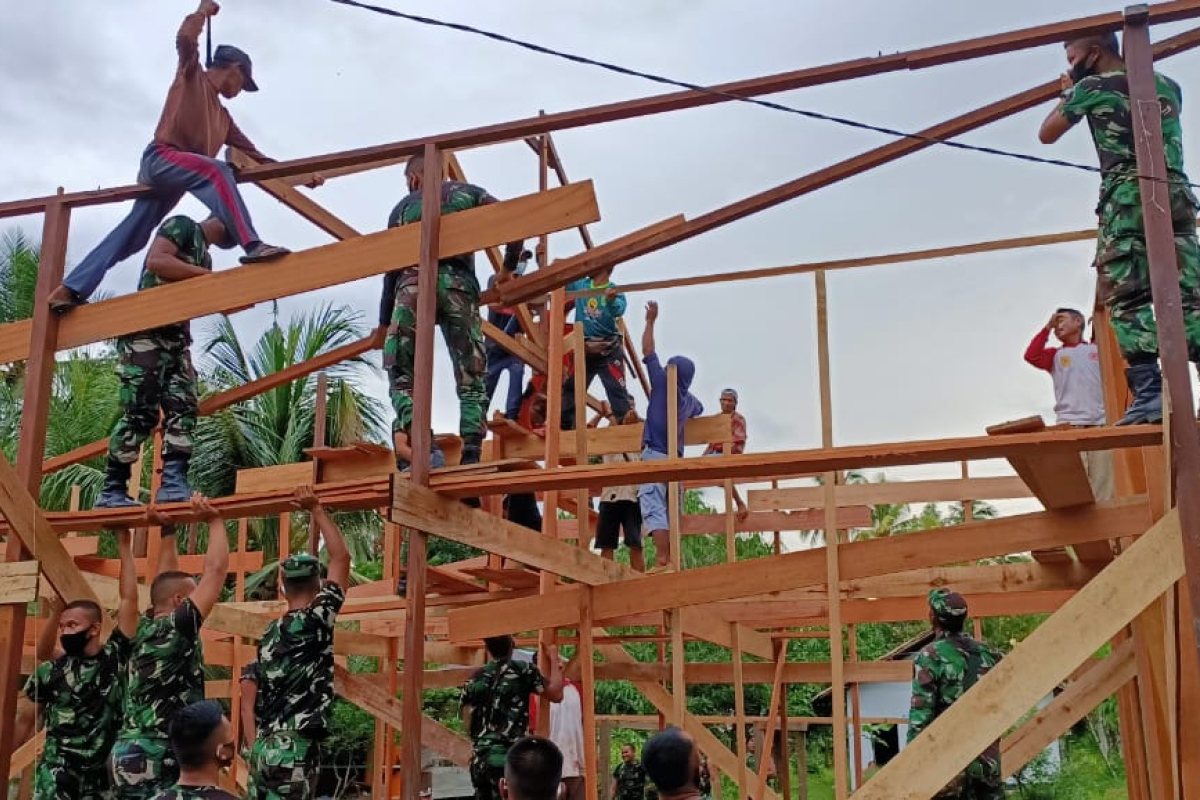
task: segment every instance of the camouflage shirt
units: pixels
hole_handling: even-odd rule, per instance
[[[644,800],[644,795],[647,783],[647,775],[642,765],[636,761],[622,762],[613,771],[613,776],[616,782],[617,790],[615,800]]]
[[[153,796],[152,800],[238,800],[235,796],[215,786],[197,786],[176,784],[176,785]]]
[[[333,656],[334,624],[345,599],[344,589],[335,583],[326,582],[309,606],[286,614],[269,624],[259,645],[255,675],[258,685],[255,710],[259,735],[264,737],[279,731],[297,731],[317,739],[326,732],[328,711],[334,697],[333,686],[334,661]]]
[[[212,265],[208,244],[199,223],[184,215],[175,215],[163,222],[154,237],[168,239],[177,249],[177,258],[188,264],[211,271]],[[182,322],[144,332],[165,336],[181,336],[190,337],[190,323]],[[164,285],[171,282],[162,279],[143,265],[139,283],[139,291]]]
[[[463,687],[460,705],[472,707],[471,734],[477,752],[487,750],[506,750],[527,733],[530,721],[529,704],[531,694],[540,694],[548,684],[536,664],[508,659],[490,662],[479,669]]]
[[[103,764],[115,739],[120,713],[121,691],[121,673],[130,654],[131,640],[115,629],[97,655],[92,657],[63,656],[55,660],[40,663],[24,688],[28,698],[43,709],[47,739],[42,761],[57,765],[72,766],[77,770]]]
[[[144,617],[140,620],[128,664],[121,726],[119,736],[123,738],[167,738],[169,718],[181,708],[206,699],[202,664],[202,647],[199,634],[203,621],[201,613],[191,600],[186,599],[174,612],[154,619]]]
[[[943,633],[938,634],[936,639],[922,649],[915,660],[908,737],[909,743],[994,667],[999,663],[1001,656],[997,651],[963,633]],[[963,772],[976,780],[993,781],[999,786],[1000,776],[1000,744],[997,740]]]
[[[1075,85],[1061,112],[1068,121],[1074,124],[1087,117],[1103,175],[1102,192],[1113,182],[1125,179],[1137,173],[1134,132],[1127,73],[1119,71],[1088,76]],[[1179,175],[1184,174],[1182,136],[1180,120],[1181,94],[1179,86],[1171,79],[1156,73],[1157,93],[1161,110],[1162,128],[1167,166],[1170,171]]]

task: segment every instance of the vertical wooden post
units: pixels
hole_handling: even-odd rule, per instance
[[[807,757],[807,726],[800,731],[799,744],[797,751],[798,793],[798,800],[808,800]]]
[[[70,209],[60,201],[51,201],[46,208],[33,315],[29,358],[27,362],[16,470],[26,489],[37,499],[40,493],[48,416],[56,360],[58,316],[49,311],[47,298],[63,277],[65,262]],[[0,775],[9,776],[12,753],[15,749],[14,736],[16,703],[19,687],[27,604],[0,604]],[[19,536],[9,533],[5,547],[5,561],[21,561],[29,556]]]
[[[599,785],[604,776],[599,773],[596,748],[595,689],[594,638],[594,624],[592,599],[593,591],[591,587],[586,587],[581,596],[581,602],[577,658],[581,661],[581,700],[584,752],[584,770],[585,800],[599,800]]]
[[[729,776],[737,782],[740,797],[748,794],[746,759],[746,719],[744,691],[744,672],[742,651],[740,639],[740,626],[736,623],[730,623],[731,647],[731,655],[733,667],[735,714],[735,748],[738,764],[738,774]]]
[[[561,424],[562,404],[567,401],[563,396],[564,374],[564,346],[563,335],[567,303],[565,290],[559,287],[550,296],[549,331],[547,339],[547,416],[545,430],[546,449],[544,462],[547,469],[555,468],[560,464],[561,446]],[[543,535],[557,541],[558,527],[559,492],[547,490],[544,494],[543,521]],[[556,630],[549,629],[539,632],[539,655],[543,672],[548,668],[547,647],[556,642]],[[539,697],[538,733],[545,736],[548,732],[550,710],[548,701]],[[558,576],[542,571],[539,582],[539,591],[544,594],[554,590]],[[544,253],[548,244],[544,236],[539,248]]]
[[[667,446],[669,459],[677,459],[679,450],[679,398],[678,371],[676,365],[668,364],[666,368],[667,384]],[[669,524],[669,537],[671,552],[670,566],[677,571],[682,568],[682,556],[680,542],[680,530],[679,517],[682,510],[680,506],[680,484],[674,480],[668,483],[667,493]]]
[[[586,465],[588,461],[588,450],[586,416],[588,412],[587,403],[587,380],[585,334],[583,321],[576,318],[573,334],[573,356],[575,377],[573,398],[564,398],[564,402],[574,403],[576,465]],[[590,492],[587,488],[577,491],[576,500],[578,546],[585,549],[590,548]]]
[[[287,559],[291,555],[290,528],[290,523],[291,515],[287,511],[278,515],[278,529],[277,540],[278,560],[281,562]],[[386,530],[389,523],[385,522],[384,526]],[[387,569],[387,564],[385,561],[385,569]]]
[[[314,417],[314,426],[313,447],[318,448],[325,447],[327,442],[327,421],[328,387],[327,376],[323,371],[317,375]],[[319,532],[316,527],[310,523],[308,552],[317,555],[319,546]],[[432,364],[427,377],[432,381]],[[425,230],[423,225],[421,233],[424,237]],[[418,360],[421,353],[418,349]]]
[[[618,800],[610,796],[610,790],[612,770],[611,737],[613,722],[607,719],[599,722],[599,742],[598,746],[599,758],[597,778],[600,789],[600,796],[605,800]]]
[[[791,800],[791,771],[790,732],[788,709],[788,693],[789,685],[785,681],[781,686],[778,709],[779,719],[780,759],[780,793],[785,800]],[[785,661],[790,639],[781,639],[781,659]]]
[[[776,709],[782,697],[783,673],[786,662],[787,639],[775,640],[776,669],[773,677],[771,698],[767,707],[767,719],[761,745],[755,749],[759,760],[754,797],[763,797],[774,758],[774,743],[777,730],[778,717],[771,712]]]
[[[1165,412],[1170,415],[1171,443],[1177,490],[1173,493],[1178,503],[1191,607],[1200,610],[1200,438],[1196,434],[1193,397],[1181,297],[1170,196],[1161,125],[1161,107],[1158,99],[1149,34],[1147,5],[1126,8],[1124,44],[1144,222],[1145,240],[1165,388]],[[1200,649],[1183,658],[1183,668],[1195,675],[1200,671]],[[1187,620],[1194,630],[1200,630],[1200,619]]]
[[[414,452],[411,469],[411,480],[418,486],[428,486],[430,463],[434,332],[436,313],[442,175],[441,154],[434,144],[425,145],[422,184],[422,209],[414,371],[413,416],[410,441]],[[409,534],[408,562],[406,566],[407,588],[407,614],[405,627],[402,760],[403,800],[420,800],[422,755],[421,738],[427,571],[427,532],[412,529]]]
[[[832,681],[832,703],[835,780],[835,798],[845,800],[849,793],[846,698],[844,672],[843,634],[841,621],[840,572],[838,549],[839,543],[839,532],[837,528],[836,473],[828,472],[824,475],[827,591]],[[829,448],[833,446],[832,398],[830,368],[826,273],[820,269],[815,275],[818,356],[822,437],[822,447]]]
[[[863,786],[863,771],[861,695],[860,686],[857,682],[850,686],[851,699],[851,723],[850,734],[853,745],[852,751],[853,761],[854,789]],[[853,623],[847,626],[847,636],[849,644],[849,657],[851,662],[858,662],[857,629]]]
[[[237,602],[245,602],[246,573],[244,561],[248,547],[248,519],[244,517],[238,520],[237,527],[235,581],[235,598]],[[227,535],[224,524],[209,524],[209,537]],[[239,675],[235,673],[234,677],[235,681]]]

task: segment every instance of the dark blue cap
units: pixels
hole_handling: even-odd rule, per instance
[[[258,92],[258,87],[252,76],[252,62],[247,53],[236,47],[228,45],[219,45],[213,55],[213,66],[219,67],[233,65],[240,67],[244,77],[244,90],[250,92]]]

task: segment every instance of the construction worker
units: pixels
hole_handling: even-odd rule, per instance
[[[701,800],[702,795],[699,790],[701,757],[699,750],[691,735],[674,726],[670,726],[653,736],[646,742],[642,752],[642,764],[656,791],[656,796],[665,800]]]
[[[1045,144],[1055,143],[1077,122],[1087,118],[1101,167],[1098,246],[1095,261],[1111,325],[1127,367],[1126,376],[1133,400],[1118,425],[1159,422],[1162,417],[1161,374],[1158,362],[1158,338],[1152,299],[1135,142],[1136,120],[1131,108],[1128,78],[1115,33],[1073,39],[1065,45],[1070,71],[1062,76],[1063,97],[1042,124],[1038,138]],[[1160,200],[1171,212],[1189,360],[1200,363],[1200,247],[1196,233],[1196,216],[1200,203],[1190,188],[1183,164],[1180,87],[1170,78],[1155,74],[1168,176]]]
[[[486,382],[487,366],[479,310],[480,291],[472,252],[445,258],[439,261],[437,283],[437,324],[441,329],[453,364],[460,406],[460,433],[463,443],[460,465],[479,463],[485,430],[487,405]],[[386,274],[380,308],[380,324],[387,327],[383,363],[389,374],[392,402],[397,416],[393,425],[398,468],[402,471],[412,462],[411,435],[418,278],[418,269],[412,265]],[[406,164],[406,182],[410,193],[398,203],[389,216],[388,228],[416,223],[421,220],[424,157],[415,155]],[[445,215],[498,202],[486,190],[470,184],[446,180],[440,185],[441,213]],[[509,273],[516,273],[524,242],[508,243],[502,268]]]
[[[103,616],[102,608],[92,600],[76,600],[64,605],[56,598],[39,640],[38,656],[53,656],[56,637],[62,652],[57,658],[40,662],[24,689],[30,703],[20,705],[14,741],[20,743],[32,733],[35,719],[34,708],[45,723],[46,739],[34,773],[33,800],[56,800],[63,797],[78,800],[99,800],[111,796],[111,786],[105,763],[116,735],[120,711],[120,683],[138,625],[138,587],[130,530],[117,532],[120,557],[120,599],[117,611],[117,626],[106,642],[101,640]]]
[[[485,354],[487,366],[485,389],[489,406],[493,398],[501,377],[508,374],[507,394],[504,409],[505,416],[515,422],[519,417],[523,394],[526,365],[524,361],[506,350],[491,338],[485,340]],[[488,305],[488,322],[504,333],[515,335],[520,329],[515,312],[500,300]],[[512,274],[504,270],[488,277],[487,287],[490,291],[504,279],[510,280],[524,274],[533,256],[532,251],[524,250],[520,255],[517,268]]]
[[[553,702],[559,702],[563,695],[563,675],[556,647],[549,647],[550,676],[548,680],[532,662],[513,660],[514,640],[510,635],[485,638],[485,647],[492,660],[476,671],[463,687],[460,701],[465,725],[473,742],[473,752],[469,767],[476,800],[500,800],[499,783],[504,774],[506,755],[511,746],[528,733],[530,718],[530,695],[539,695]]]
[[[908,742],[913,741],[931,723],[965,693],[999,662],[1000,655],[987,645],[975,640],[964,632],[968,609],[965,599],[958,593],[944,587],[928,592],[929,616],[935,639],[920,651],[915,660],[908,734]],[[968,766],[966,770],[934,796],[934,800],[1001,800],[1005,797],[1000,766],[1000,742],[996,741]]]
[[[732,388],[725,388],[719,396],[719,403],[722,414],[730,415],[731,433],[730,452],[735,455],[744,453],[747,440],[747,424],[744,416],[738,411],[739,397],[738,392]],[[735,484],[732,489],[732,496],[737,509],[737,516],[739,520],[745,520],[749,515],[749,509]],[[702,455],[707,456],[724,455],[724,442],[713,442],[708,444]]]
[[[623,420],[630,407],[630,400],[626,384],[624,357],[624,339],[619,325],[627,306],[626,298],[610,280],[611,271],[606,269],[594,275],[568,283],[566,290],[582,293],[574,299],[575,323],[583,325],[585,341],[585,389],[598,374],[614,416]],[[561,425],[563,430],[574,430],[576,413],[574,395],[576,376],[572,374],[564,380]]]
[[[197,385],[190,350],[191,341],[190,322],[185,321],[117,338],[116,344],[122,415],[109,438],[105,483],[94,507],[113,508],[141,505],[126,493],[133,465],[138,461],[142,445],[163,418],[163,464],[161,485],[154,498],[155,503],[186,502],[192,496],[187,474],[193,447],[192,437],[198,414]],[[159,228],[146,257],[138,291],[209,274],[213,268],[208,246],[221,243],[226,237],[224,224],[214,216],[200,223],[179,214],[166,220]]]
[[[236,751],[230,722],[219,703],[209,700],[190,705],[175,713],[169,727],[171,747],[179,762],[180,774],[178,783],[155,796],[154,800],[235,800],[234,796],[219,788],[221,773],[232,765]]]
[[[243,263],[271,260],[289,253],[285,248],[265,244],[256,232],[242,198],[231,165],[214,159],[222,145],[233,146],[256,161],[269,161],[240,130],[220,101],[235,98],[243,91],[257,92],[250,56],[238,48],[227,45],[216,47],[211,65],[205,70],[199,58],[199,38],[207,21],[221,10],[215,0],[201,0],[197,10],[185,18],[176,36],[177,68],[153,139],[143,154],[137,181],[152,188],[153,195],[136,199],[132,211],[66,278],[48,297],[52,309],[60,314],[88,300],[110,268],[143,248],[157,225],[170,213],[185,193],[193,194],[223,223],[227,246],[240,245],[244,250]],[[323,182],[320,176],[313,176],[312,187]]]
[[[553,741],[538,736],[528,736],[515,743],[509,750],[505,759],[504,774],[498,785],[500,797],[504,800],[567,800],[562,793],[562,777],[564,757]]]
[[[298,488],[294,503],[311,514],[312,524],[319,530],[329,554],[328,581],[321,581],[321,564],[316,556],[304,553],[291,556],[280,564],[281,592],[289,607],[280,619],[270,622],[258,646],[257,667],[249,678],[257,684],[254,717],[258,730],[251,749],[247,795],[252,800],[308,800],[315,797],[320,757],[320,742],[328,733],[328,714],[333,701],[334,662],[333,657],[334,625],[349,585],[351,558],[342,533],[309,487]]]
[[[151,609],[139,621],[125,675],[121,723],[109,761],[115,795],[122,800],[144,800],[173,785],[179,777],[179,767],[168,738],[170,720],[177,711],[205,698],[200,628],[218,600],[228,574],[229,550],[223,519],[207,500],[196,493],[192,498],[192,510],[199,520],[209,523],[208,545],[199,582],[179,568],[174,526],[163,526],[158,572],[151,585]]]
[[[621,763],[615,767],[612,774],[613,779],[608,796],[615,800],[644,800],[647,782],[647,774],[632,744],[622,744],[620,750]]]

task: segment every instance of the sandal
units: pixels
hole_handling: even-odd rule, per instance
[[[240,259],[241,263],[245,264],[263,262],[273,260],[288,255],[291,251],[282,247],[259,242],[251,247]]]

